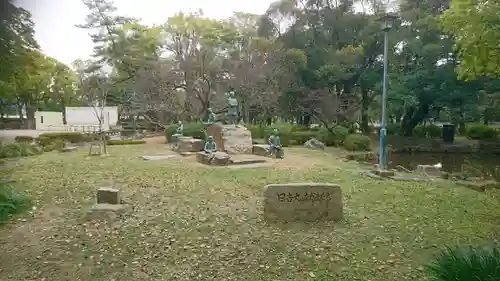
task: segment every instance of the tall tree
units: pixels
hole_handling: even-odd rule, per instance
[[[465,78],[470,79],[474,79],[483,76],[495,78],[500,78],[500,51],[497,44],[500,40],[500,23],[498,19],[498,14],[500,10],[500,3],[496,1],[476,0],[478,1],[466,0],[452,0],[450,9],[445,12],[441,18],[441,22],[444,29],[452,35],[456,41],[460,57],[459,73]]]

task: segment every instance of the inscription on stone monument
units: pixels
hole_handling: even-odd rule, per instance
[[[342,219],[343,215],[343,209],[341,188],[337,185],[325,183],[292,183],[290,184],[272,184],[264,187],[264,216],[266,220],[295,221],[305,221],[328,220],[338,221]]]

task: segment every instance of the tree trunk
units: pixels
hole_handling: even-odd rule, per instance
[[[368,92],[363,86],[361,89],[362,94],[361,97],[361,122],[360,126],[361,131],[365,134],[369,134],[370,133],[368,112],[370,103]]]
[[[64,98],[61,102],[62,110],[62,116],[63,124],[66,125],[67,123],[66,114],[66,110]]]
[[[403,119],[403,121],[401,125],[401,134],[404,136],[411,136],[413,132],[413,129],[428,115],[429,109],[429,105],[425,104],[426,105],[421,105],[417,108],[413,107],[409,109],[409,110]]]
[[[26,121],[27,119],[26,125],[27,129],[36,129],[35,118],[35,108],[34,108],[28,104],[26,104]]]

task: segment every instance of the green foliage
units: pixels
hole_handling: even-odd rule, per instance
[[[28,196],[23,192],[18,191],[13,188],[9,185],[4,183],[0,183],[0,224],[3,224],[7,222],[11,216],[19,213],[27,209],[31,206],[31,202]]]
[[[438,126],[431,124],[432,125],[420,126],[416,126],[413,131],[413,135],[417,137],[424,138],[438,138],[442,136],[442,128]]]
[[[317,138],[318,132],[316,131],[293,131],[295,132],[291,132],[290,137],[291,142],[295,145],[302,145],[310,139],[313,138]]]
[[[41,153],[44,151],[39,147],[25,142],[22,142],[18,143],[13,143],[1,146],[0,147],[0,158],[9,158],[22,157],[36,155]]]
[[[66,142],[75,143],[81,143],[88,142],[93,140],[94,136],[90,134],[85,134],[77,132],[64,132],[58,133],[60,132],[56,133],[45,133],[41,134],[38,138],[38,142],[40,145],[45,146],[50,144],[55,140],[62,140]]]
[[[472,125],[467,128],[467,133],[466,131],[467,136],[469,139],[478,140],[494,140],[498,137],[498,132],[493,128],[487,125],[479,124],[475,124],[477,125]]]
[[[264,127],[260,125],[249,124],[245,126],[247,127],[247,128],[251,133],[253,139],[259,139],[264,138],[265,132]]]
[[[389,136],[395,135],[399,135],[401,128],[400,124],[393,123],[386,125],[386,134]],[[379,128],[377,128],[377,134],[379,134]]]
[[[204,140],[206,138],[204,130],[205,130],[207,125],[202,123],[186,123],[185,125],[184,123],[184,128],[183,135],[186,136]],[[165,134],[167,141],[168,142],[172,141],[171,140],[172,135],[176,132],[177,127],[176,123],[171,125],[167,126],[165,130]]]
[[[496,1],[489,1],[481,0],[477,1],[459,0],[452,0],[450,7],[441,18],[441,23],[445,30],[454,36],[460,54],[460,62],[459,73],[468,78],[474,78],[483,76],[487,76],[497,78],[500,76],[500,68],[497,63],[500,57],[500,53],[498,49],[498,43],[500,36],[498,32],[490,32],[493,30],[497,31],[500,26],[498,22],[498,12],[500,9],[500,4]]]
[[[346,138],[349,134],[349,129],[342,126],[337,126],[332,129],[334,133],[333,135],[328,129],[324,128],[320,128],[318,131],[317,136],[316,138],[322,142],[327,146],[339,146],[343,144]]]
[[[356,134],[351,134],[346,137],[346,138],[343,144],[346,149],[350,151],[365,151],[370,150],[370,145],[371,141],[369,137],[364,135]]]
[[[143,140],[110,140],[105,143],[108,145],[132,145],[143,144],[146,142]]]
[[[469,246],[467,247],[447,248],[438,255],[433,262],[428,265],[427,269],[434,280],[445,281],[470,281],[474,280],[479,281],[489,281],[500,280],[500,250],[497,246],[491,247],[475,247]]]
[[[31,136],[16,136],[15,139],[16,142],[24,142],[31,143],[36,139]]]

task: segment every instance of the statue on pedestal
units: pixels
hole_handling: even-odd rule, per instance
[[[216,144],[213,140],[213,138],[212,136],[208,136],[204,146],[204,151],[207,155],[208,153],[208,162],[211,163],[215,156],[216,151]]]
[[[212,136],[208,136],[204,146],[204,152],[207,153],[211,154],[216,152],[216,143],[214,141]]]
[[[236,98],[235,99],[235,94],[234,90],[230,90],[227,94],[226,92],[227,100],[227,121],[228,123],[236,126],[236,125],[238,118],[238,102]]]
[[[208,119],[206,123],[208,124],[212,124],[216,122],[217,120],[216,114],[213,112],[212,108],[208,108]]]
[[[269,150],[270,156],[283,158],[282,157],[282,152],[281,154],[282,146],[280,140],[279,133],[277,129],[274,129],[272,134],[271,135],[268,140],[269,146],[270,144]]]
[[[177,125],[176,132],[176,133],[172,135],[171,142],[172,140],[172,146],[171,144],[172,149],[174,149],[178,147],[179,142],[179,138],[183,136],[183,124],[181,120],[179,120]]]

